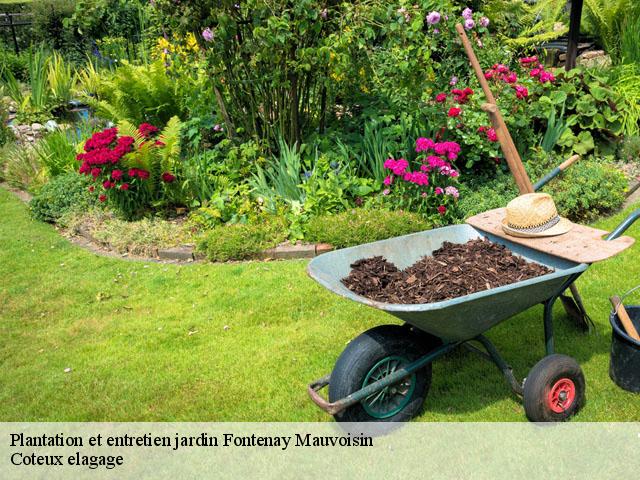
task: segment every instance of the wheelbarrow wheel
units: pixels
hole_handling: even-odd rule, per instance
[[[566,355],[554,354],[545,357],[534,366],[525,381],[523,391],[525,413],[530,421],[537,422],[558,422],[566,420],[577,412],[585,403],[585,378],[580,366],[574,359]]]
[[[370,329],[351,341],[338,359],[330,377],[329,388],[329,400],[333,402],[343,398],[401,368],[418,359],[440,343],[439,339],[404,326],[394,325],[384,325]],[[419,413],[430,386],[432,373],[431,364],[405,378],[399,382],[371,395],[360,402],[335,415],[335,419],[340,422],[369,422],[373,421],[396,422],[407,421]]]

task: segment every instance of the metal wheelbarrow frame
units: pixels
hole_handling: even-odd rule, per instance
[[[551,374],[550,370],[571,361],[582,376],[579,365],[572,359],[563,355],[554,355],[553,306],[558,297],[588,268],[589,264],[572,262],[486,233],[469,225],[456,225],[408,235],[331,252],[318,256],[310,262],[307,269],[309,276],[331,291],[354,301],[388,312],[412,327],[441,340],[440,344],[416,360],[402,366],[382,378],[332,402],[323,398],[318,391],[329,385],[337,370],[313,382],[308,387],[308,394],[316,405],[339,420],[343,412],[384,389],[388,389],[429,365],[438,358],[463,345],[493,361],[502,373],[515,394],[522,397],[541,396],[541,379],[535,393],[525,391],[525,387],[515,377],[512,370],[493,344],[483,333],[499,323],[539,303],[544,305],[543,321],[546,357],[533,368],[527,378],[544,378]],[[444,241],[463,243],[471,239],[482,237],[506,246],[512,251],[528,260],[553,268],[555,272],[535,278],[444,301],[427,304],[390,304],[373,301],[351,292],[340,281],[351,271],[350,264],[359,259],[382,255],[401,269],[413,264],[420,258],[440,247]],[[554,409],[552,414],[545,407],[541,398],[524,398],[526,415],[533,421],[565,420],[577,410],[562,407],[567,395],[584,395],[584,378],[582,377],[582,393],[560,388],[555,398],[561,409]],[[640,216],[640,210],[636,210],[619,225],[606,239],[613,240],[622,235]],[[478,342],[484,350],[469,344],[473,341]]]

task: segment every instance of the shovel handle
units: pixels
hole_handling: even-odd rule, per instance
[[[625,308],[618,296],[614,296],[609,299],[614,309],[614,313],[616,313],[621,322],[624,329],[629,336],[635,340],[640,341],[640,337]]]
[[[537,191],[573,164],[581,158],[579,155],[574,155],[566,160],[561,164],[557,167],[552,170],[540,180],[534,184],[533,189]]]

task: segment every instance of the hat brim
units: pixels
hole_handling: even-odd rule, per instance
[[[503,231],[509,235],[517,237],[526,238],[548,237],[561,235],[570,231],[573,227],[573,223],[562,217],[557,224],[550,228],[540,232],[534,233],[524,232],[510,227],[509,228],[506,217],[502,222]]]

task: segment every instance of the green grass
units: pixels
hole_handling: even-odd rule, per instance
[[[0,421],[318,421],[330,419],[307,400],[306,383],[327,373],[348,341],[369,327],[391,321],[387,315],[332,295],[305,276],[305,261],[182,266],[140,263],[99,257],[70,244],[50,226],[30,220],[25,206],[4,190],[0,192]],[[610,339],[608,296],[621,293],[640,282],[639,246],[635,246],[619,257],[590,268],[578,283],[599,332],[591,336],[580,333],[565,319],[561,306],[556,307],[557,350],[577,357],[587,376],[588,402],[578,417],[579,421],[640,420],[640,398],[617,388],[608,378],[608,351]],[[511,394],[499,371],[490,363],[462,349],[435,363],[433,385],[420,421],[524,421],[523,407]],[[494,328],[489,334],[521,379],[543,354],[541,307],[536,307]],[[603,228],[615,225],[621,215],[602,223]],[[640,224],[632,232],[640,237]]]

